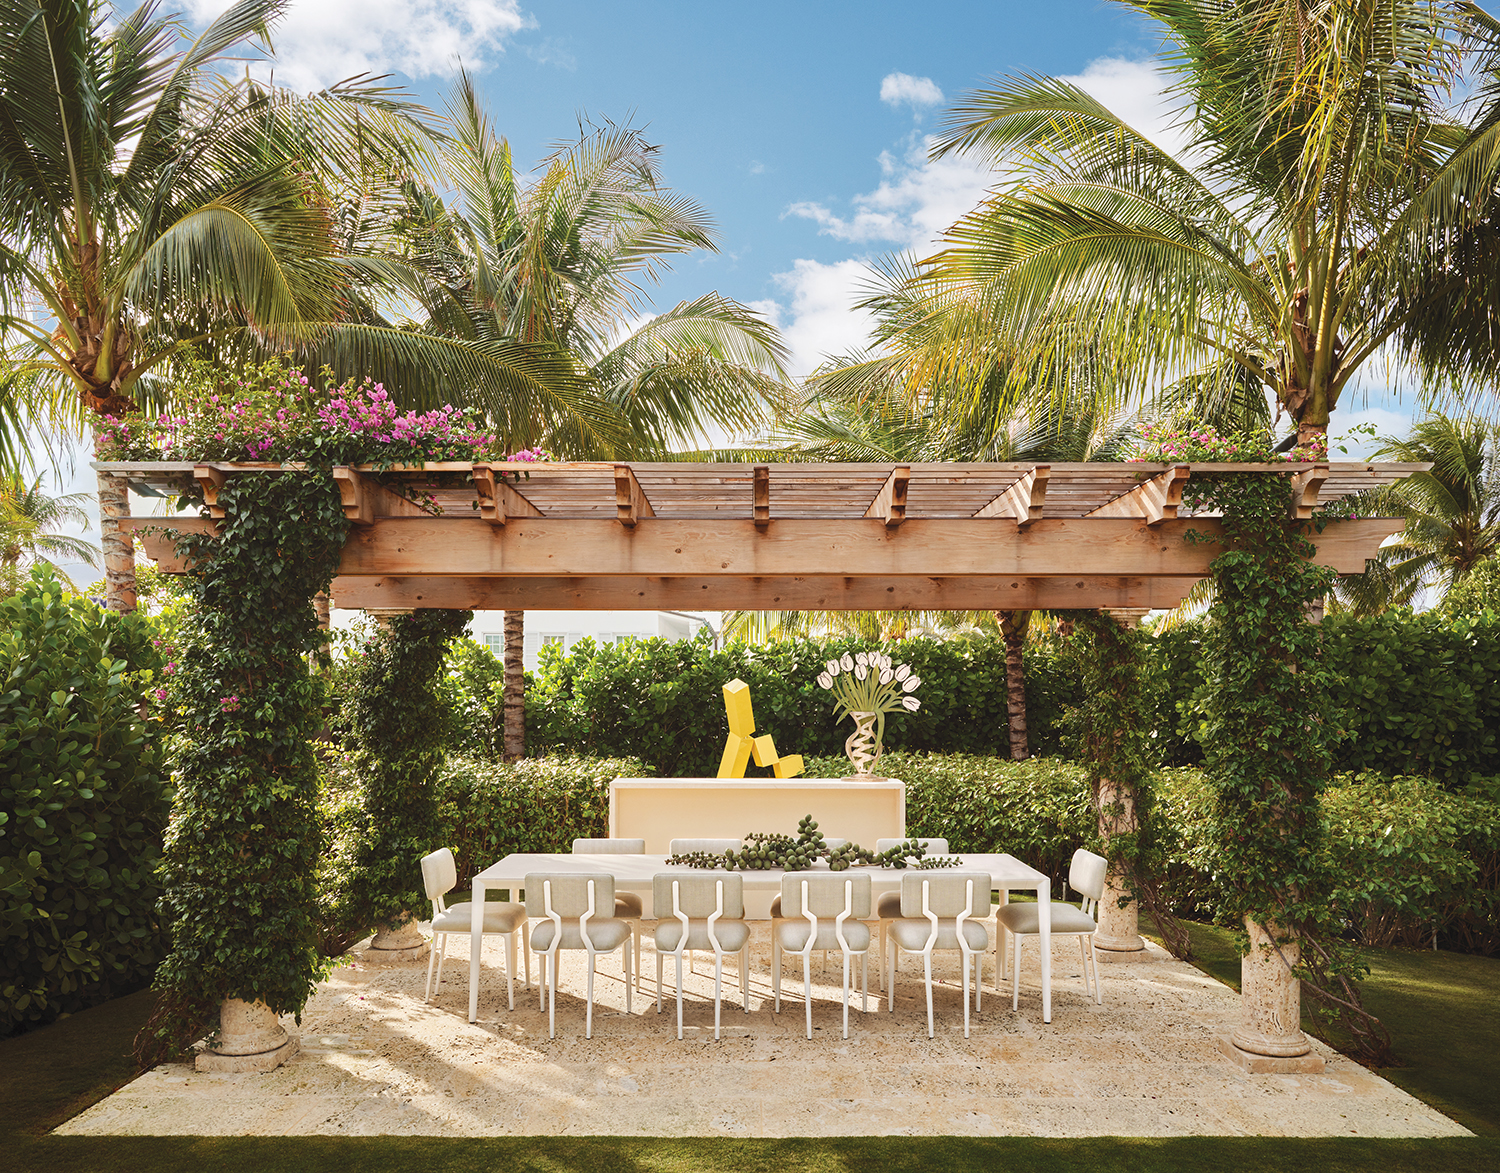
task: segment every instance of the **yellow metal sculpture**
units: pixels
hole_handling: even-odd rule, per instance
[[[724,685],[723,692],[729,726],[729,732],[717,776],[721,778],[743,778],[749,761],[753,759],[757,766],[771,766],[777,778],[795,777],[805,768],[801,755],[778,756],[771,735],[754,736],[755,724],[749,686],[737,678]]]

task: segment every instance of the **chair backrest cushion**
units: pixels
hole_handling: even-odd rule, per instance
[[[928,855],[949,855],[949,846],[946,838],[922,838],[917,841],[925,846]],[[876,840],[876,852],[882,852],[895,848],[908,840],[893,838],[881,838]]]
[[[423,857],[421,861],[421,868],[426,896],[430,900],[436,900],[454,888],[457,882],[456,866],[453,854],[449,848],[442,848]]]
[[[596,838],[579,838],[572,841],[572,854],[645,854],[645,838],[630,839]]]
[[[987,873],[959,871],[910,871],[902,876],[901,897],[901,914],[903,918],[923,918],[923,885],[927,887],[928,910],[939,918],[952,919],[965,909],[966,898],[969,902],[968,917],[978,919],[988,918],[990,910],[991,877]]]
[[[738,852],[742,846],[742,839],[692,838],[683,838],[670,840],[670,855],[678,855],[696,852],[714,854],[722,854],[731,850]]]
[[[701,871],[685,870],[674,872],[656,873],[653,878],[653,898],[655,914],[660,921],[673,917],[673,884],[677,885],[677,908],[691,919],[706,919],[718,909],[717,887],[723,885],[723,918],[739,919],[744,917],[743,892],[743,877],[737,873],[709,873]]]
[[[782,916],[789,919],[803,918],[802,889],[805,880],[807,887],[807,906],[816,918],[833,919],[845,909],[847,899],[850,905],[850,914],[853,919],[868,919],[871,914],[871,878],[867,872],[820,872],[793,872],[785,874],[782,881]]]
[[[1107,861],[1104,857],[1084,849],[1077,849],[1072,858],[1069,875],[1069,885],[1075,891],[1091,900],[1098,901],[1102,899],[1107,870]]]
[[[614,915],[614,877],[608,874],[594,873],[528,873],[525,878],[525,892],[527,916],[531,918],[547,917],[544,896],[545,888],[550,886],[551,910],[564,918],[578,918],[589,911],[589,890],[592,885],[594,900],[594,917],[608,918]]]

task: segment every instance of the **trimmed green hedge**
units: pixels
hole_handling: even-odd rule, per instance
[[[159,751],[161,723],[138,712],[158,662],[147,620],[103,612],[89,601],[67,593],[44,564],[17,595],[0,602],[0,661],[6,677],[0,688],[0,1025],[0,1036],[81,1010],[142,986],[154,970],[165,945],[155,910],[161,886],[157,874],[170,793]]]
[[[602,648],[585,639],[566,654],[544,647],[540,669],[527,684],[527,747],[536,752],[562,751],[640,757],[659,776],[712,776],[716,771],[728,728],[720,689],[737,677],[750,685],[759,733],[770,733],[782,754],[838,754],[853,724],[835,724],[829,695],[815,683],[826,659],[874,646],[859,639],[795,640],[760,647],[737,643],[717,651],[706,637],[673,643],[658,638]],[[889,717],[884,741],[888,749],[985,754],[1005,752],[1008,743],[1003,642],[998,640],[950,641],[911,639],[882,646],[895,661],[910,663],[921,680],[921,711]],[[1078,697],[1077,674],[1054,644],[1041,642],[1026,649],[1028,715],[1032,752],[1047,755],[1059,752],[1063,710]]]

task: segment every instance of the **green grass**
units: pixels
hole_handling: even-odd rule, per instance
[[[519,1173],[719,1173],[902,1173],[939,1169],[946,1173],[991,1173],[1011,1170],[1104,1173],[1241,1173],[1247,1165],[1346,1173],[1490,1173],[1500,1167],[1500,1112],[1496,1112],[1495,999],[1500,962],[1448,954],[1380,952],[1368,1000],[1389,1021],[1408,1066],[1385,1074],[1477,1131],[1496,1134],[1479,1139],[1403,1140],[1196,1137],[1164,1140],[1121,1138],[1040,1139],[866,1138],[771,1140],[568,1138],[319,1138],[49,1137],[45,1133],[132,1078],[129,1044],[149,1010],[149,994],[132,995],[0,1044],[0,1171],[7,1173],[294,1173],[346,1173],[356,1167],[391,1173],[438,1173],[500,1170]],[[1238,977],[1227,933],[1194,926],[1204,968],[1217,976]]]
[[[1366,1005],[1390,1030],[1399,1066],[1381,1069],[1382,1076],[1480,1135],[1500,1136],[1500,959],[1437,951],[1372,948],[1363,954],[1372,971],[1361,987]],[[1190,928],[1197,966],[1237,990],[1239,985],[1239,957],[1229,930],[1192,923]],[[1310,1018],[1303,1026],[1313,1029]]]

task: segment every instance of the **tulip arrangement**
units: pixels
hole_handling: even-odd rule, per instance
[[[846,749],[859,774],[867,774],[881,752],[886,715],[899,709],[914,712],[920,709],[920,700],[913,695],[921,683],[908,664],[893,666],[891,657],[877,652],[845,653],[841,659],[829,660],[817,678],[818,685],[834,694],[836,720],[848,715],[856,721],[856,732],[846,741]]]

